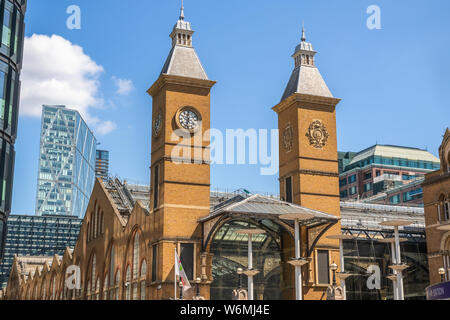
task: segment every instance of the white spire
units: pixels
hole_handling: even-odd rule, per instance
[[[185,1],[181,0],[181,7],[180,20],[184,20],[185,16],[184,15],[184,2]]]
[[[304,21],[302,24],[302,36],[301,40],[302,42],[306,42],[306,33],[305,35]]]

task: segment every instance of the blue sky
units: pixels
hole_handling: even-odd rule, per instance
[[[450,43],[450,2],[446,0],[416,1],[347,0],[337,1],[264,0],[228,1],[185,0],[186,20],[190,21],[195,31],[194,45],[210,79],[219,81],[212,91],[212,127],[224,130],[228,128],[277,128],[277,117],[271,108],[278,103],[293,68],[292,52],[300,40],[301,23],[304,19],[308,39],[318,53],[315,61],[334,96],[344,99],[337,108],[339,150],[357,151],[378,143],[426,148],[436,155],[442,136],[450,118],[450,62],[448,58]],[[110,172],[134,182],[149,183],[151,115],[151,99],[145,92],[157,78],[172,45],[168,36],[179,15],[180,1],[118,0],[29,0],[26,16],[26,36],[46,35],[25,47],[30,62],[41,41],[57,35],[69,41],[57,48],[69,48],[73,54],[90,58],[83,74],[77,76],[73,92],[86,85],[95,87],[91,99],[82,106],[102,147],[111,151]],[[24,79],[22,87],[26,99],[19,122],[12,212],[18,214],[34,214],[38,165],[40,122],[38,101],[49,94],[49,103],[55,102],[54,91],[36,94],[39,76],[25,59],[23,74],[34,75],[34,81]],[[261,176],[259,166],[237,165],[232,166],[216,165],[212,167],[212,187],[231,190],[243,187],[256,192],[278,193],[278,176]],[[373,3],[381,8],[382,30],[370,30],[366,27],[367,9]],[[68,30],[66,8],[73,3],[81,8],[81,30]],[[59,104],[69,104],[80,97],[66,98],[59,96]],[[60,68],[51,72],[47,69],[40,71],[47,76],[58,73]],[[128,85],[118,92],[118,79]],[[81,55],[74,46],[83,48]]]

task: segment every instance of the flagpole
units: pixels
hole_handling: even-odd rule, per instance
[[[177,262],[176,260],[177,256],[177,251],[175,246],[175,254],[174,259],[175,257],[174,270],[174,298],[175,296],[174,300],[177,300],[177,285],[176,274],[177,274],[176,270]]]

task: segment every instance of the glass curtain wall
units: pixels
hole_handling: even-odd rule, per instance
[[[362,239],[355,240],[344,240],[345,271],[354,274],[346,280],[347,300],[393,300],[393,290],[392,281],[386,278],[393,271],[388,267],[392,264],[391,255],[391,245],[374,240]],[[429,285],[427,255],[426,244],[425,240],[418,240],[412,239],[401,244],[402,261],[410,266],[404,273],[404,291],[406,300],[415,300],[426,299],[425,294],[425,288]],[[374,287],[374,278],[370,278],[378,267],[380,271],[380,289]]]

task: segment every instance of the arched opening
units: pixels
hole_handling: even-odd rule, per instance
[[[236,272],[238,268],[248,269],[248,235],[242,235],[237,233],[239,230],[252,228],[264,229],[267,233],[253,236],[252,247],[253,245],[253,267],[261,272],[254,279],[255,299],[260,300],[277,300],[282,299],[284,290],[287,290],[283,284],[282,267],[282,263],[285,259],[282,247],[285,238],[290,236],[285,229],[271,220],[261,220],[257,223],[243,220],[231,220],[222,225],[215,234],[211,242],[210,251],[213,255],[212,270],[214,281],[211,286],[211,300],[231,300],[233,290],[237,289],[239,284],[239,277]],[[247,287],[247,277],[243,275],[241,280],[243,289]]]

